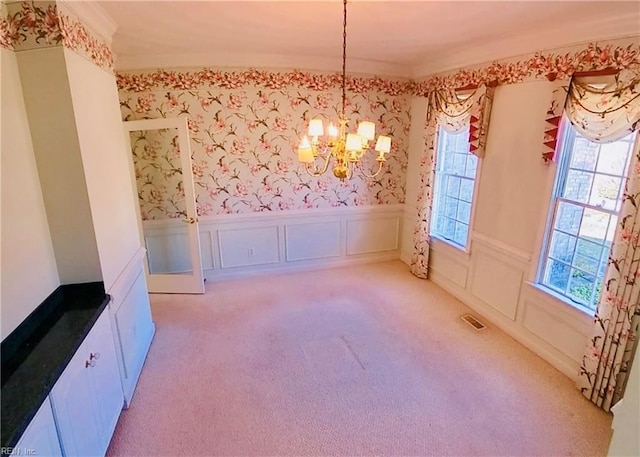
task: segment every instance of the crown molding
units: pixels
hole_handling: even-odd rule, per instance
[[[636,36],[640,38],[638,26],[638,16],[627,15],[579,24],[577,28],[554,30],[553,34],[558,38],[541,49],[540,44],[540,37],[545,31],[539,32],[518,37],[511,37],[498,41],[494,41],[481,45],[474,43],[473,47],[455,50],[431,57],[426,62],[413,67],[410,76],[411,78],[418,79],[461,68],[469,67],[492,61],[510,58],[588,43]]]
[[[177,54],[141,55],[130,56],[126,55],[118,55],[115,64],[116,71],[144,70],[163,68],[200,68],[204,67],[227,68],[241,68],[245,67],[256,68],[285,69],[290,70],[294,68],[302,70],[337,72],[341,71],[341,61],[333,57],[290,56],[275,54],[223,53],[183,53]],[[411,67],[407,65],[401,65],[383,62],[349,58],[347,62],[347,72],[351,74],[359,74],[378,75],[390,77],[409,78],[411,74]]]
[[[63,8],[68,10],[72,13],[94,32],[104,39],[109,46],[111,46],[113,36],[118,28],[117,24],[97,1],[63,0],[58,0],[58,4]]]

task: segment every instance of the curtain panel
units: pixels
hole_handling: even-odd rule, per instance
[[[604,285],[595,314],[593,331],[582,360],[577,386],[588,399],[607,411],[623,396],[638,337],[638,317],[640,313],[640,135],[636,137],[621,207],[605,274]],[[640,116],[640,79],[638,73],[623,72],[598,83],[588,78],[573,78],[569,86],[565,110],[568,118],[579,133],[592,141],[603,143],[615,141],[638,129]]]
[[[481,158],[484,157],[488,127],[495,86],[483,85],[477,88],[452,90],[447,89],[433,91],[428,94],[428,104],[426,121],[424,129],[424,145],[423,152],[420,162],[417,208],[417,222],[413,232],[414,242],[414,249],[410,264],[410,270],[417,277],[426,279],[428,274],[428,264],[430,240],[429,234],[435,177],[437,139],[439,127],[451,133],[458,133],[464,130],[469,124],[469,152]]]
[[[638,337],[638,316],[640,316],[640,137],[636,137],[629,176],[626,184],[622,205],[605,275],[604,285],[595,315],[593,332],[582,359],[578,381],[578,387],[584,395],[597,405],[607,411],[623,396]]]

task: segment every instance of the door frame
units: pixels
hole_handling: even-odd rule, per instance
[[[188,125],[186,116],[179,117],[123,121],[123,129],[129,157],[130,173],[137,216],[138,229],[140,242],[146,251],[146,260],[143,264],[148,287],[150,293],[185,293],[200,294],[204,293],[204,279],[200,247],[199,230],[192,170]],[[149,269],[149,256],[140,208],[130,132],[142,130],[158,130],[161,129],[177,129],[179,147],[187,217],[181,220],[186,223],[189,243],[189,248],[192,270],[192,274],[152,274]]]

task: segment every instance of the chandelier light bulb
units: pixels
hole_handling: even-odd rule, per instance
[[[367,121],[363,121],[358,125],[357,134],[361,136],[364,140],[372,141],[375,137],[375,123]]]
[[[389,153],[391,149],[391,138],[387,136],[381,135],[380,135],[377,140],[375,147],[375,150],[380,153],[381,153],[381,155],[385,153]]]
[[[323,123],[321,119],[312,119],[309,124],[309,128],[308,132],[310,136],[314,137],[318,137],[323,135],[324,133]]]
[[[313,150],[311,145],[307,136],[304,136],[298,148],[298,158],[301,163],[312,163],[314,160]]]
[[[334,123],[330,123],[328,127],[328,133],[331,138],[337,138],[339,133],[337,128]]]
[[[348,133],[346,139],[346,145],[345,147],[348,152],[360,152],[362,149],[362,138],[358,134]]]

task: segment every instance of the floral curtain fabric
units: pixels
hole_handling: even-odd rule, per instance
[[[495,86],[482,85],[476,89],[465,92],[458,90],[439,90],[429,93],[429,104],[433,107],[439,126],[451,133],[458,133],[470,126],[469,141],[469,152],[479,157],[484,157],[487,133]]]
[[[594,330],[582,360],[578,386],[585,396],[606,411],[622,397],[638,337],[637,321],[640,314],[640,137],[636,136],[635,143],[621,209],[608,262],[604,285],[594,320]],[[617,140],[637,130],[640,117],[640,79],[633,75],[620,73],[605,83],[595,84],[577,77],[570,84],[565,110],[574,127],[583,135],[595,142],[608,142]]]
[[[640,71],[636,72],[628,70],[606,78],[574,77],[569,87],[565,108],[567,116],[577,131],[583,136],[595,142],[610,142],[618,140],[635,130],[640,117],[638,106],[640,102]]]
[[[564,113],[581,135],[595,142],[613,142],[625,136],[634,130],[640,119],[640,114],[633,109],[640,95],[640,69],[624,69],[614,75],[606,76],[583,76],[576,74],[570,79],[555,79],[549,109],[546,113],[542,157],[546,163],[554,160],[561,118]]]
[[[429,241],[429,233],[433,196],[433,189],[435,174],[437,137],[439,126],[450,133],[458,133],[470,126],[469,143],[469,152],[480,157],[484,157],[489,118],[493,99],[494,87],[484,85],[462,95],[454,90],[440,90],[429,92],[428,101],[427,116],[424,131],[424,149],[420,162],[418,199],[417,204],[417,222],[413,232],[414,246],[410,267],[411,272],[419,278],[426,279],[428,274]]]
[[[421,279],[427,279],[428,271],[429,247],[430,243],[429,236],[435,172],[435,145],[437,144],[438,124],[436,108],[433,104],[429,102],[423,138],[424,147],[419,166],[419,181],[417,203],[417,222],[414,228],[413,238],[414,248],[410,264],[410,272]]]
[[[622,397],[628,376],[638,334],[637,322],[634,326],[634,316],[640,316],[640,137],[636,137],[629,176],[625,188],[622,206],[610,255],[603,289],[594,320],[594,330],[582,360],[578,382],[578,386],[585,396],[606,411]]]

